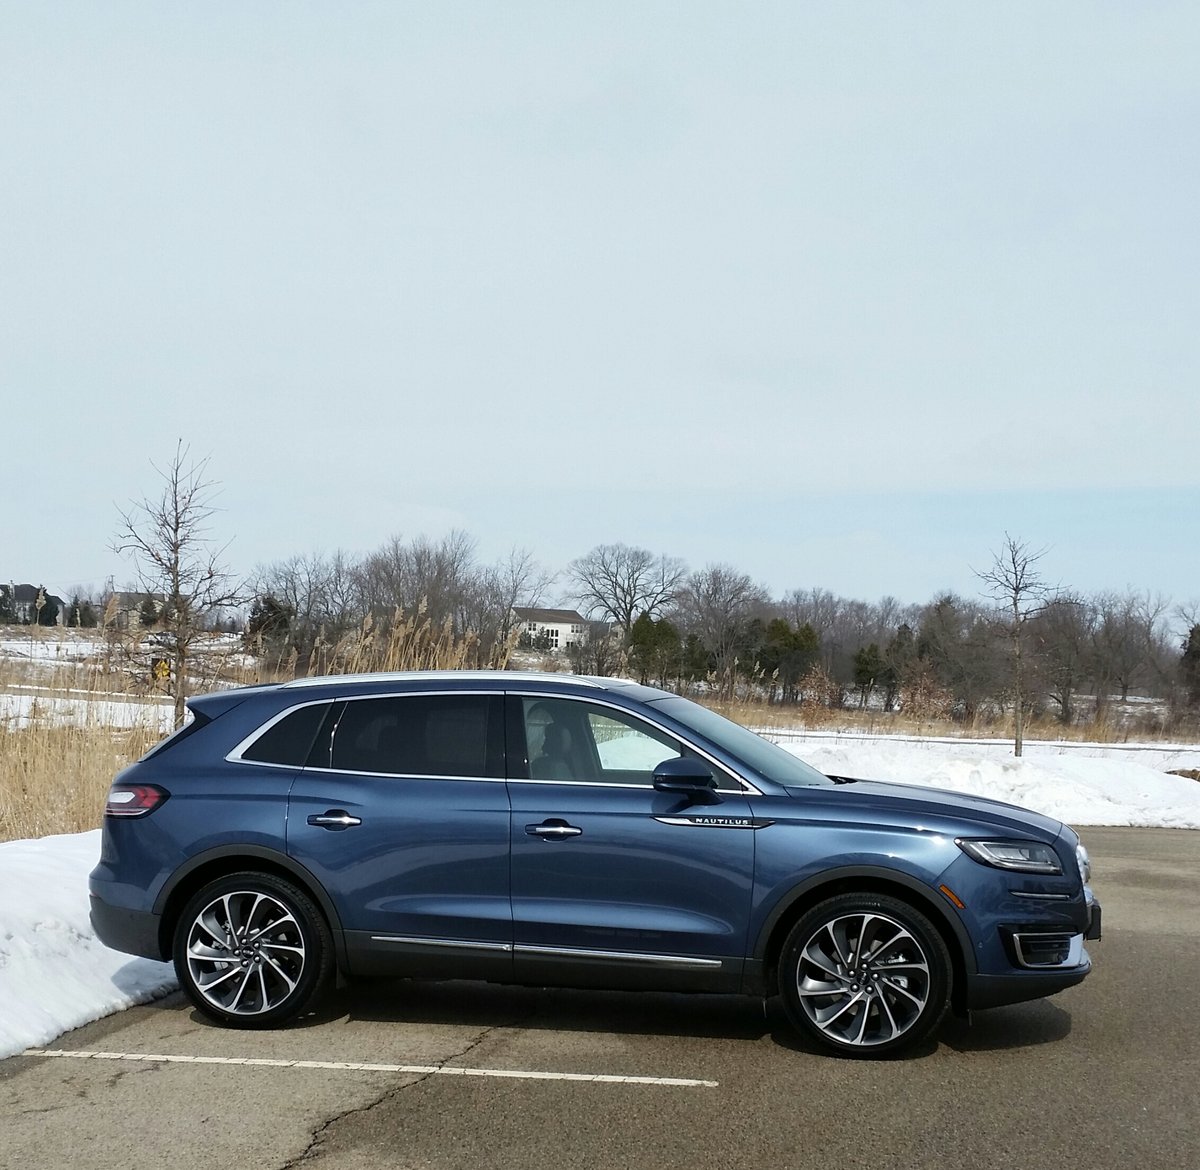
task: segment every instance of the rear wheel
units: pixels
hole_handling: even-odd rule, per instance
[[[208,884],[189,900],[176,926],[173,951],[176,973],[185,992],[201,1012],[229,1027],[264,1028],[282,1023],[304,1012],[325,990],[333,971],[332,938],[323,916],[309,897],[293,884],[270,874],[248,872],[231,875]]]
[[[779,967],[779,990],[790,1020],[797,1029],[842,1055],[870,1058],[898,1053],[924,1040],[942,1020],[950,999],[951,963],[946,944],[930,920],[906,903],[886,895],[848,894],[832,898],[811,909],[795,924],[783,947]]]

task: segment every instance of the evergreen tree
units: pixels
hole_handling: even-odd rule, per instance
[[[675,673],[680,659],[681,643],[679,633],[667,619],[654,620],[648,611],[640,615],[631,628],[628,645],[629,661],[636,671],[640,682],[644,684],[650,681],[664,682]]]
[[[1189,704],[1193,706],[1200,706],[1200,623],[1192,626],[1184,644],[1180,664],[1180,673]]]
[[[41,604],[35,609],[36,621],[38,625],[47,627],[57,625],[60,609],[57,601],[41,586],[38,591],[38,597]]]
[[[272,593],[257,596],[252,604],[247,625],[246,634],[248,639],[270,641],[285,637],[289,631],[294,612],[290,606],[280,601]]]
[[[854,656],[854,683],[860,694],[860,706],[865,708],[871,694],[878,684],[885,667],[884,659],[877,644],[873,642],[865,647],[860,647]]]

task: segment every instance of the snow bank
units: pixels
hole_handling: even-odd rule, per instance
[[[98,858],[101,834],[97,831],[0,844],[0,1058],[46,1043],[67,1030],[160,995],[176,986],[170,965],[130,957],[108,949],[97,940],[90,927],[87,876]]]
[[[936,752],[915,743],[814,744],[788,739],[780,745],[827,774],[935,787],[1005,801],[1049,815],[1075,826],[1096,825],[1200,829],[1200,782],[1160,772],[1135,760],[1065,755],[1032,758],[982,754],[977,750],[944,745]]]

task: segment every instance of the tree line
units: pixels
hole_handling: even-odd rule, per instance
[[[1169,601],[1137,590],[1091,594],[1046,587],[1036,573],[1037,555],[1008,537],[991,570],[980,574],[980,597],[943,593],[923,604],[904,604],[890,596],[873,603],[810,587],[777,596],[727,563],[691,570],[682,560],[624,544],[598,545],[555,576],[518,549],[500,564],[480,564],[472,538],[459,531],[441,539],[394,540],[362,558],[308,554],[263,567],[257,571],[246,633],[277,653],[285,646],[304,670],[310,658],[366,618],[385,625],[399,615],[422,613],[428,621],[474,643],[471,665],[506,666],[516,645],[513,608],[542,605],[553,587],[558,602],[574,605],[589,620],[587,638],[563,651],[574,671],[593,674],[622,673],[679,691],[703,687],[725,699],[752,694],[772,703],[872,707],[970,721],[987,714],[1050,715],[1065,724],[1108,718],[1110,703],[1139,694],[1163,698],[1179,716],[1200,705],[1200,621],[1193,621],[1183,646],[1171,635]]]
[[[1006,535],[974,598],[947,592],[915,606],[887,596],[875,602],[842,597],[822,588],[797,588],[779,597],[728,563],[690,569],[683,560],[622,543],[598,545],[555,574],[539,564],[529,550],[515,549],[498,563],[481,563],[474,539],[459,530],[439,539],[394,537],[367,555],[307,553],[258,567],[247,582],[234,582],[209,531],[214,485],[180,442],[171,465],[159,472],[161,490],[124,509],[113,547],[133,557],[141,590],[161,601],[146,617],[158,650],[169,658],[180,720],[189,653],[202,633],[243,614],[246,647],[296,674],[411,664],[501,668],[511,665],[521,639],[514,608],[543,606],[548,598],[575,606],[587,620],[587,636],[564,650],[571,667],[580,674],[632,674],[644,682],[726,698],[749,695],[777,704],[854,705],[969,721],[1005,711],[1016,714],[1018,755],[1023,717],[1048,714],[1065,724],[1106,718],[1113,699],[1149,694],[1165,701],[1175,723],[1200,714],[1200,607],[1171,611],[1169,600],[1136,590],[1087,594],[1046,584],[1038,569],[1043,554]],[[97,609],[77,596],[70,605],[78,623]],[[1171,632],[1171,617],[1189,631],[1181,643]]]

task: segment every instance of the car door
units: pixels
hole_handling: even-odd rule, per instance
[[[651,771],[664,759],[698,754],[670,733],[620,707],[602,701],[511,693],[508,699],[509,788],[511,805],[511,876],[514,929],[514,970],[518,979],[590,986],[734,988],[740,980],[752,888],[755,836],[748,802],[736,780],[709,760],[722,789],[704,803],[653,788]]]
[[[316,876],[334,902],[344,933],[352,972],[506,978],[511,972],[512,927],[509,894],[509,807],[503,772],[503,699],[499,694],[439,693],[356,698],[338,706],[293,787],[289,804],[288,853]]]

